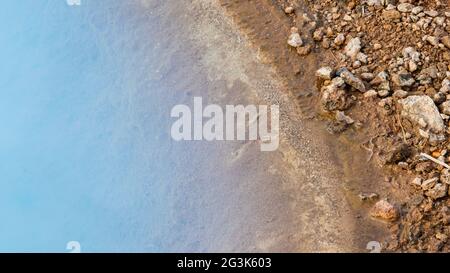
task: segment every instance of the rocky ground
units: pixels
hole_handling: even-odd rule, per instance
[[[374,205],[372,216],[387,220],[393,236],[385,248],[389,251],[411,251],[448,252],[450,248],[450,214],[449,210],[450,158],[449,120],[450,115],[450,7],[447,1],[384,0],[312,1],[298,1],[278,1],[279,5],[291,19],[292,27],[286,35],[287,46],[296,51],[301,58],[311,54],[324,53],[331,57],[324,59],[316,73],[318,110],[329,123],[328,129],[335,135],[349,129],[369,128],[366,149],[370,151],[370,160],[375,160],[395,174],[392,179],[399,181],[398,189],[407,192],[410,198],[402,204],[392,204],[383,199]]]

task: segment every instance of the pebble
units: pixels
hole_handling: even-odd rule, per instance
[[[378,95],[377,91],[372,89],[373,90],[370,90],[365,93],[364,92],[364,96],[365,98],[374,97]]]
[[[414,7],[415,6],[409,3],[402,3],[398,5],[397,8],[400,12],[406,13],[411,12]]]
[[[398,10],[394,9],[390,10],[384,10],[382,13],[382,15],[385,20],[392,21],[396,20],[401,18],[401,14]]]
[[[424,10],[424,8],[420,6],[417,6],[413,7],[411,11],[412,13],[412,14],[416,15],[420,13]]]
[[[435,17],[439,15],[439,13],[435,10],[428,10],[430,11],[425,11],[425,14],[431,17]]]
[[[323,67],[316,71],[316,76],[321,79],[324,80],[331,80],[333,78],[334,74],[334,69],[330,67]]]
[[[288,43],[291,46],[296,48],[301,46],[303,45],[303,41],[299,33],[293,33],[289,36],[287,44]]]
[[[371,216],[389,221],[394,221],[398,218],[399,214],[396,208],[390,203],[385,200],[379,200],[374,206],[371,211]]]
[[[450,36],[445,36],[441,38],[442,45],[443,43],[444,45],[445,46],[450,49]]]
[[[412,180],[411,184],[415,185],[416,186],[421,187],[422,183],[422,178],[418,177],[416,177],[416,178]]]
[[[413,85],[414,85],[415,81],[414,77],[409,73],[405,71],[400,71],[400,72],[396,74],[392,77],[392,82],[393,80],[394,84],[400,87],[409,87]]]
[[[394,91],[393,95],[394,97],[402,99],[407,97],[408,96],[408,92],[403,90],[397,90],[395,91]]]
[[[361,49],[361,41],[358,37],[350,40],[345,47],[344,51],[346,55],[354,60],[360,51]]]
[[[348,69],[344,68],[339,71],[339,76],[349,85],[353,87],[357,90],[361,92],[365,92],[366,90],[365,86],[361,79],[360,79],[351,73]]]
[[[290,6],[289,6],[285,8],[284,12],[287,14],[292,14],[294,11],[295,10],[294,7]]]
[[[334,41],[335,44],[339,46],[343,44],[345,41],[345,36],[341,33],[339,34],[338,34]]]

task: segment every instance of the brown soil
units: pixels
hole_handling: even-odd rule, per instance
[[[377,191],[384,197],[389,197],[391,202],[395,203],[400,213],[399,220],[386,224],[392,234],[391,239],[386,244],[385,251],[435,252],[439,251],[448,252],[450,247],[447,239],[450,235],[448,207],[450,203],[448,198],[433,200],[425,196],[423,192],[411,186],[411,180],[418,174],[417,167],[422,165],[412,155],[422,151],[429,153],[445,148],[431,146],[415,137],[406,140],[404,136],[405,132],[414,129],[414,125],[400,117],[394,103],[385,103],[380,108],[380,98],[376,97],[363,99],[360,93],[354,92],[352,96],[352,107],[347,113],[356,121],[354,126],[342,133],[336,134],[337,142],[342,144],[341,149],[336,145],[337,156],[346,163],[341,168],[351,176],[355,174],[354,169],[385,173],[385,181],[361,181],[357,177],[346,185],[349,190],[348,201],[356,200],[355,191]],[[291,0],[218,0],[228,13],[257,49],[263,62],[273,65],[284,81],[285,86],[296,98],[304,114],[314,120],[320,120],[328,124],[333,132],[337,132],[332,116],[321,111],[317,105],[320,99],[319,87],[315,79],[316,70],[325,65],[334,67],[353,66],[347,61],[343,60],[337,55],[341,48],[326,49],[312,40],[312,32],[319,27],[327,27],[326,22],[321,16],[321,12],[337,6],[346,11],[349,5],[358,5],[360,1],[313,1]],[[362,37],[363,44],[382,43],[382,50],[375,51],[368,47],[365,51],[372,59],[367,67],[375,74],[388,68],[389,62],[397,57],[405,46],[414,45],[421,42],[422,37],[411,31],[402,24],[380,23],[381,10],[372,10],[376,15],[369,18],[360,18],[343,27],[338,26],[333,33],[342,32],[349,36],[357,37],[357,33],[365,33]],[[300,56],[297,51],[286,43],[292,26],[300,29],[306,43],[311,45],[311,53]],[[411,156],[404,159],[406,165],[397,164],[400,160],[395,160],[394,164],[388,160],[402,143],[412,149]],[[421,50],[427,53],[429,63],[440,64],[443,58],[442,51],[437,51],[426,42]],[[435,164],[430,162],[420,173],[424,179],[435,177],[442,169]],[[415,88],[411,92],[429,95],[430,87],[438,89],[441,83],[437,81],[428,86]],[[412,1],[430,8],[441,9],[446,6],[436,6],[433,1]],[[305,12],[311,19],[316,13],[315,25],[310,27],[309,20],[303,16]],[[291,14],[284,13],[285,7],[295,7],[295,12]],[[348,147],[362,147],[369,153],[357,156],[362,151]],[[330,26],[335,28],[337,24]]]

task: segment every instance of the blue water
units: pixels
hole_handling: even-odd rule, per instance
[[[36,251],[67,252],[66,245],[68,241],[79,241],[83,252],[108,251],[165,251],[163,232],[172,222],[165,209],[171,191],[168,185],[171,167],[161,150],[170,149],[168,109],[160,105],[158,95],[153,93],[154,86],[146,76],[152,60],[148,52],[155,45],[151,35],[145,35],[152,28],[144,13],[135,13],[139,1],[106,0],[82,0],[81,6],[68,6],[65,0],[4,0],[0,9],[0,242],[0,251]]]

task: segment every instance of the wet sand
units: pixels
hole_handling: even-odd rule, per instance
[[[363,140],[352,138],[351,132],[338,138],[327,133],[322,122],[310,119],[311,105],[306,93],[313,91],[312,69],[303,68],[317,65],[318,59],[313,57],[302,62],[293,59],[289,52],[272,50],[278,46],[273,44],[286,31],[280,31],[280,27],[286,28],[283,17],[267,1],[235,1],[195,0],[188,3],[180,1],[141,0],[142,6],[135,11],[147,13],[153,25],[150,35],[155,42],[152,50],[155,60],[148,72],[154,83],[155,106],[168,116],[160,115],[162,120],[169,117],[170,106],[181,103],[192,105],[193,96],[203,96],[205,103],[225,104],[280,104],[281,146],[276,152],[261,153],[257,142],[174,142],[167,139],[168,133],[158,136],[169,144],[154,152],[163,160],[173,160],[164,201],[165,215],[170,220],[153,228],[154,235],[148,244],[163,251],[262,252],[364,252],[368,241],[382,241],[386,235],[384,224],[370,219],[366,216],[368,207],[357,200],[358,193],[364,191],[388,194],[379,182],[384,178],[372,165],[366,162],[367,153],[360,146]],[[293,68],[302,71],[297,78],[290,78],[284,73]],[[300,87],[300,94],[293,92],[292,86]]]

